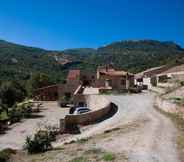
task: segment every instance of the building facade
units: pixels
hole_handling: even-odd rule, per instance
[[[34,91],[34,99],[37,100],[46,100],[44,101],[52,100],[50,101],[56,100],[60,100],[64,98],[65,97],[67,98],[74,97],[72,96],[82,94],[85,87],[92,87],[105,90],[105,89],[110,90],[128,90],[129,88],[134,86],[134,75],[125,71],[119,70],[114,69],[112,66],[108,65],[104,66],[99,66],[97,69],[96,73],[89,72],[77,70],[70,70],[66,78],[66,82],[62,84],[55,85],[41,88]]]

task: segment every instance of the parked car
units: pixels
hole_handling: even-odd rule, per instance
[[[90,111],[91,110],[86,107],[71,107],[69,113],[72,114],[76,115],[85,113]]]

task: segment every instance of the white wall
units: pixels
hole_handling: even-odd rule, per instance
[[[148,89],[151,89],[152,85],[151,84],[151,78],[143,78],[143,84],[148,86]]]

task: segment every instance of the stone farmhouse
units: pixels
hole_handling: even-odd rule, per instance
[[[140,73],[136,74],[135,75],[135,85],[142,86],[142,85],[146,85],[148,89],[150,89],[154,86],[170,86],[170,81],[184,81],[184,64],[180,64],[182,65],[170,66],[162,66],[149,69],[146,70]]]
[[[110,65],[107,65],[103,66],[99,66],[97,69],[96,73],[78,70],[70,70],[66,78],[66,82],[62,84],[53,85],[46,87],[40,88],[35,90],[33,95],[35,100],[52,101],[60,100],[63,97],[67,97],[69,98],[75,95],[79,94],[83,94],[84,91],[86,87],[91,87],[95,88],[99,90],[99,92],[103,92],[109,90],[127,91],[130,88],[134,86],[134,75],[131,73],[125,71],[119,70],[117,70]]]

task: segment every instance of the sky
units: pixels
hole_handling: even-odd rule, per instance
[[[114,41],[125,40],[131,40],[150,39],[164,41],[173,41],[184,47],[184,0],[0,0],[0,39],[20,44],[54,50],[61,50],[69,48],[80,48],[85,47],[96,48],[110,43]]]

